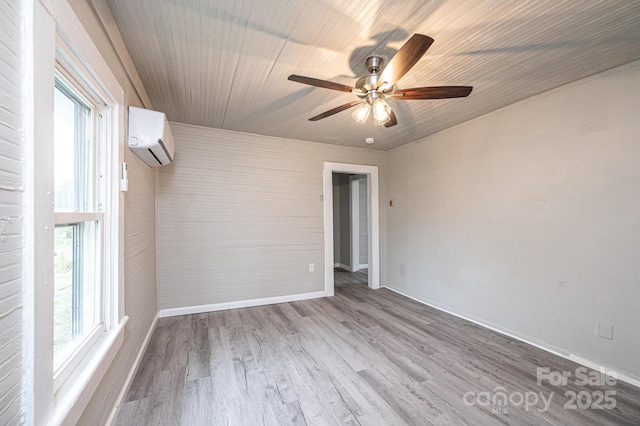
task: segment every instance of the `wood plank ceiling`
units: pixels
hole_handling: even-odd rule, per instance
[[[375,149],[388,150],[539,93],[640,58],[640,1],[620,0],[476,0],[472,1],[454,0],[411,1],[401,0],[106,0],[155,109],[165,112],[171,121],[242,132],[352,146],[364,146],[364,137],[376,137]],[[400,123],[392,128],[374,127],[371,120],[364,126],[354,122],[349,110],[313,123],[308,118],[357,98],[352,94],[307,86],[286,80],[293,73],[353,85],[358,77],[366,74],[364,60],[373,53],[389,59],[413,33],[427,34],[436,41],[412,70],[399,81],[398,88],[441,85],[471,85],[475,88],[469,98],[442,100],[389,101]]]

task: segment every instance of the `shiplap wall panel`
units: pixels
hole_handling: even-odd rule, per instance
[[[171,165],[158,169],[158,228],[159,304],[161,309],[193,306],[304,293],[324,290],[324,244],[322,191],[323,165],[326,161],[379,166],[381,199],[384,199],[384,168],[383,153],[377,151],[232,132],[175,123],[171,124],[176,143],[176,160]],[[309,263],[315,263],[315,273],[308,272]],[[381,223],[384,224],[384,209],[380,206]]]
[[[0,38],[0,135],[0,425],[19,424],[21,416],[22,324],[22,293],[24,284],[22,279],[24,235],[24,214],[23,210],[24,172],[22,137],[23,124],[21,112],[22,108],[21,29],[21,8],[12,1],[0,1],[0,27],[2,31]]]
[[[173,121],[242,132],[343,145],[362,146],[365,135],[377,138],[373,149],[387,150],[550,89],[640,58],[640,1],[475,0],[399,1],[340,0],[196,0],[170,1],[144,0],[107,0],[153,103]],[[423,33],[436,39],[424,57],[398,83],[399,88],[445,85],[472,85],[475,89],[467,99],[420,101],[389,100],[400,124],[391,128],[357,125],[346,111],[311,124],[307,118],[355,99],[354,95],[299,84],[286,80],[293,73],[351,85],[367,72],[363,62],[370,55],[380,55],[389,60],[413,33]]]

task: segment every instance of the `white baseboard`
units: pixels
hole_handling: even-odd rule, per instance
[[[158,314],[160,318],[209,312],[232,309],[242,308],[275,304],[325,297],[327,293],[324,291],[315,292],[264,298],[229,302],[201,305],[176,308],[161,309]]]
[[[425,305],[468,321],[501,334],[530,345],[550,353],[577,363],[594,370],[604,373],[614,373],[614,377],[619,380],[640,388],[640,380],[628,375],[596,363],[573,354],[566,354],[542,345],[496,327],[443,308],[431,302],[426,301],[389,286],[381,286],[394,292]]]
[[[109,426],[115,422],[122,403],[129,389],[141,362],[143,355],[146,350],[157,324],[159,317],[157,313],[146,335],[142,345],[138,352],[130,370],[118,395],[114,406],[105,424]]]
[[[640,388],[640,380],[623,373],[621,373],[616,370],[593,362],[589,360],[573,354],[566,356],[560,353],[558,355],[565,358],[596,371],[606,374],[610,375],[618,380],[622,381]],[[543,348],[541,349],[548,350]]]

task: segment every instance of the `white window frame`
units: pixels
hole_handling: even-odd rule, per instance
[[[34,164],[30,168],[32,175],[33,199],[27,202],[33,205],[33,234],[28,244],[33,253],[34,289],[25,299],[27,306],[32,299],[32,306],[26,309],[32,312],[33,341],[26,345],[33,348],[33,358],[24,362],[33,366],[26,388],[33,388],[33,397],[25,397],[24,408],[32,407],[25,419],[30,424],[76,424],[124,341],[124,327],[128,318],[124,314],[124,280],[123,257],[124,252],[123,195],[119,190],[120,167],[124,154],[125,131],[124,127],[126,110],[123,89],[67,0],[37,1],[30,2],[33,8],[33,56],[27,62],[32,61],[32,74],[24,76],[31,88],[28,92],[31,100],[25,114],[33,130],[27,134],[33,146],[26,159]],[[105,236],[102,270],[103,275],[104,327],[93,344],[84,345],[85,355],[76,357],[73,367],[54,378],[53,355],[53,231],[57,221],[76,221],[72,213],[53,213],[53,101],[56,66],[61,67],[91,95],[95,95],[109,107],[106,111],[108,126],[100,132],[108,140],[97,143],[106,148],[103,154],[109,169],[104,171],[110,182],[104,195],[103,231]]]
[[[90,161],[91,165],[90,181],[91,189],[91,212],[66,212],[54,211],[55,225],[74,225],[95,222],[98,229],[94,230],[96,247],[83,249],[96,251],[93,255],[94,264],[90,271],[94,277],[83,277],[94,281],[95,301],[91,311],[96,311],[98,322],[78,340],[61,352],[58,360],[54,359],[54,391],[58,392],[62,386],[82,365],[82,361],[93,351],[105,332],[113,325],[105,321],[105,307],[109,307],[110,301],[104,299],[104,290],[112,278],[110,272],[103,267],[105,254],[104,245],[113,236],[105,235],[105,219],[109,219],[111,207],[105,200],[105,196],[113,182],[106,181],[109,175],[106,171],[105,145],[109,143],[112,106],[107,104],[108,100],[101,94],[93,92],[87,84],[91,78],[78,75],[78,71],[69,71],[67,67],[78,69],[75,65],[63,65],[60,60],[57,65],[55,77],[56,85],[61,85],[91,111],[91,121],[90,135],[92,148]],[[59,59],[65,56],[62,52]]]

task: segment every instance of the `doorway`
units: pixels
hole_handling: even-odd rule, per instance
[[[366,268],[367,283],[370,288],[375,289],[379,288],[379,201],[378,166],[369,166],[328,162],[324,164],[323,181],[325,254],[325,291],[327,296],[333,296],[335,284],[334,269],[337,262],[340,267],[350,272],[353,268],[363,273]],[[352,230],[360,229],[360,218],[365,216],[348,216],[349,242],[348,257],[343,257],[341,247],[334,237],[334,174],[347,174],[349,194],[353,194],[354,190],[359,192],[361,187],[367,193],[364,198],[366,206],[366,226],[362,224],[366,231],[366,264],[360,256],[360,233],[357,239],[353,236]],[[349,211],[355,210],[356,197],[349,195]],[[345,263],[335,261],[338,253],[341,259],[348,259]],[[353,220],[358,220],[358,227],[354,226]],[[340,220],[336,211],[336,222]],[[356,200],[360,203],[359,195]]]
[[[333,229],[334,251],[334,286],[338,287],[351,285],[368,284],[368,203],[367,176],[363,174],[334,173],[332,174],[333,194]]]

